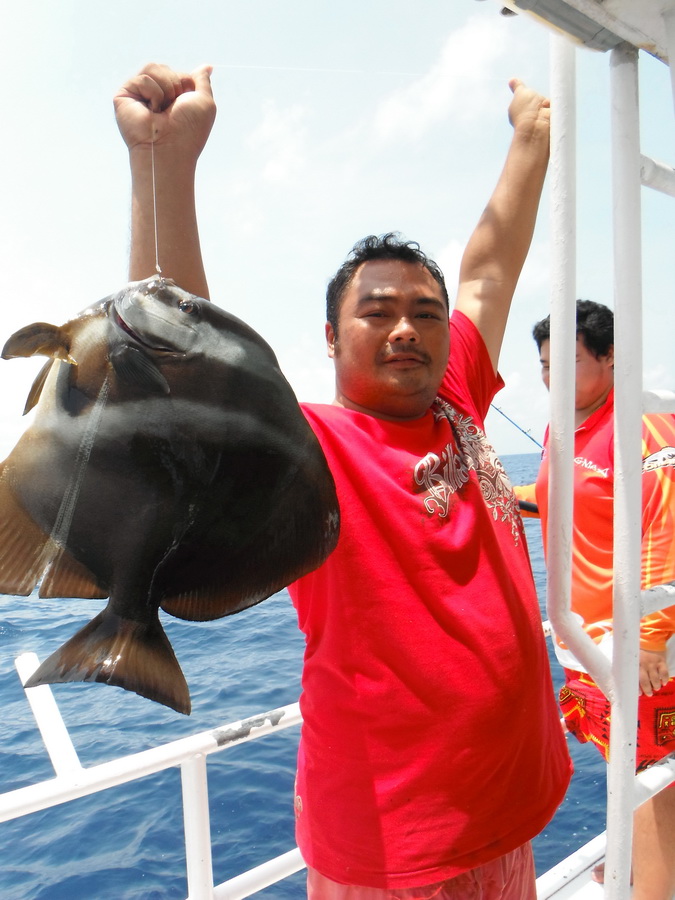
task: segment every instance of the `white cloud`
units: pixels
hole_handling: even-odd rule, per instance
[[[287,344],[276,348],[280,368],[291,385],[300,401],[322,403],[331,403],[335,395],[335,375],[332,361],[328,358],[325,343],[320,340],[316,334],[300,331],[292,345]]]
[[[297,104],[281,109],[271,100],[264,104],[262,121],[249,137],[247,143],[250,148],[261,153],[266,158],[261,165],[260,176],[263,180],[277,184],[293,181],[302,171],[305,163],[306,128],[303,123],[306,113],[305,108]]]
[[[540,298],[539,309],[543,310],[542,316],[547,314],[550,293],[551,275],[551,250],[548,240],[534,240],[531,246],[518,283],[517,291],[518,295],[530,298]],[[540,210],[539,217],[543,216]]]
[[[454,238],[446,244],[436,253],[435,260],[438,264],[443,272],[451,304],[454,303],[455,295],[459,277],[459,272],[461,260],[464,250],[464,244]]]
[[[659,363],[646,370],[644,376],[643,381],[644,389],[649,390],[673,390],[672,372],[664,363]]]
[[[450,33],[437,62],[417,81],[393,93],[382,102],[375,114],[373,125],[375,136],[382,141],[401,138],[416,139],[438,122],[452,117],[463,124],[480,117],[487,108],[492,109],[494,105],[494,84],[493,69],[496,62],[504,56],[506,49],[503,31],[496,17],[492,20],[472,18],[462,27]]]

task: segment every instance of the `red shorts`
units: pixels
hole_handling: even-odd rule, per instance
[[[402,889],[374,888],[336,883],[308,866],[307,874],[307,900],[536,900],[535,871],[531,846],[528,842],[510,853],[490,862],[445,881],[423,887]]]
[[[609,739],[611,715],[610,703],[588,674],[565,669],[566,683],[559,693],[560,704],[566,727],[581,742],[593,742],[607,761],[609,754]],[[651,696],[640,695],[638,701],[638,722],[636,764],[636,771],[640,772],[669,754],[675,752],[675,678],[671,678],[667,684]]]

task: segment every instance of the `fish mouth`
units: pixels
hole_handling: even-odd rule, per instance
[[[153,344],[139,335],[123,318],[115,306],[111,306],[111,318],[114,324],[135,342],[146,348],[156,352],[173,353],[178,352],[177,348],[160,344]]]

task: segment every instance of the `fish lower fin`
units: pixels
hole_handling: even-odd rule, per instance
[[[55,545],[23,508],[12,491],[4,467],[0,471],[0,593],[27,596],[31,593],[41,578],[46,567],[56,550]]]
[[[28,596],[40,582],[39,596],[43,598],[74,597],[89,599],[105,599],[110,594],[100,586],[89,570],[64,549],[58,546],[33,520],[23,507],[12,490],[5,467],[0,466],[0,593]]]
[[[188,686],[169,641],[159,621],[142,623],[120,617],[107,607],[43,662],[26,683],[26,687],[33,687],[37,685],[78,681],[103,683],[118,686],[186,714],[190,714],[191,706]]]
[[[49,565],[40,585],[39,594],[40,598],[57,598],[61,597],[91,599],[106,599],[110,593],[99,585],[89,570],[66,551],[59,548],[55,557]]]

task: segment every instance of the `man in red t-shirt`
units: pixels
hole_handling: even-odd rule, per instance
[[[336,375],[335,404],[303,406],[331,466],[341,507],[341,542],[326,564],[290,588],[306,641],[296,805],[298,841],[308,867],[308,895],[317,900],[451,900],[535,900],[534,869],[529,841],[553,815],[567,788],[571,766],[557,715],[534,587],[516,502],[505,472],[485,437],[483,421],[494,393],[501,387],[497,363],[512,296],[530,244],[548,159],[549,102],[513,79],[510,115],[514,134],[500,180],[464,254],[455,309],[450,325],[448,295],[440,269],[413,244],[389,235],[362,240],[331,282],[328,292],[326,336]],[[208,67],[187,77],[153,64],[128,82],[114,98],[119,126],[130,149],[133,183],[131,279],[146,276],[154,266],[153,196],[147,141],[153,125],[157,166],[156,205],[162,232],[166,274],[186,289],[208,297],[194,215],[193,184],[197,158],[207,138],[214,115]]]

